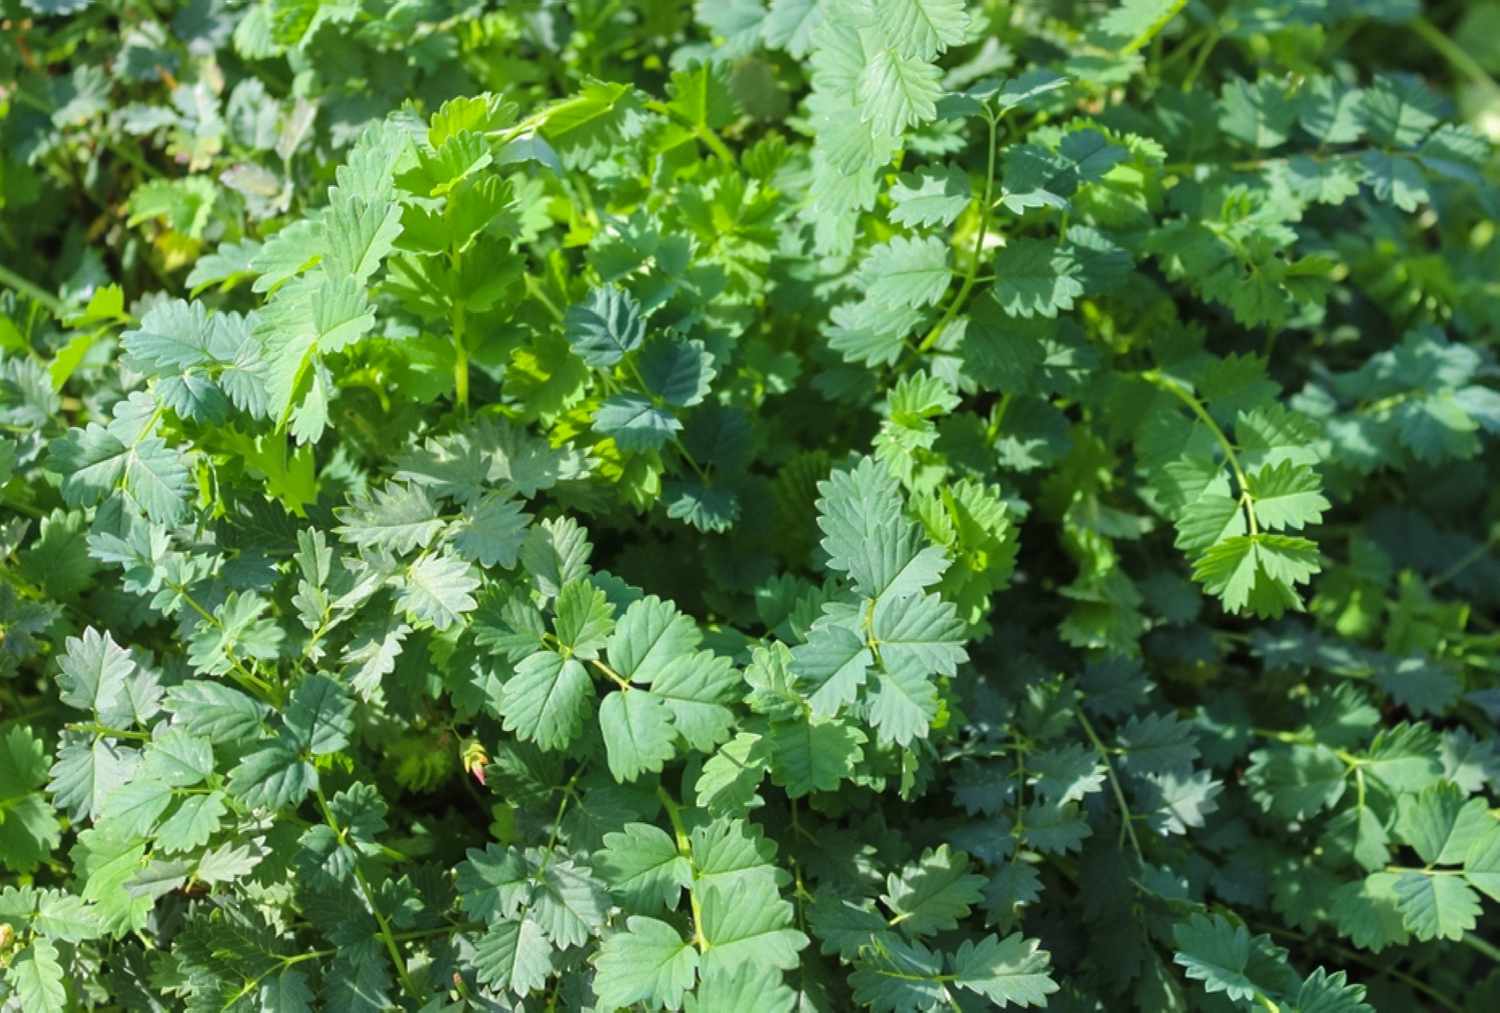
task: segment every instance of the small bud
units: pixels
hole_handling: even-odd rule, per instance
[[[477,739],[469,739],[464,742],[461,752],[463,766],[482,786],[486,786],[486,774],[485,770],[489,760],[487,752]]]

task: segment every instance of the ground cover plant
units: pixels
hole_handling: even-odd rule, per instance
[[[1500,4],[1393,0],[990,0],[574,0],[496,4],[433,0],[0,0],[0,998],[18,1010],[982,1010],[1493,1010],[1500,1006],[1499,567],[1494,435],[1500,431],[1500,201],[1489,134],[1500,133]]]

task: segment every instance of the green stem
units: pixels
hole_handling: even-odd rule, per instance
[[[97,736],[124,739],[136,741],[149,741],[151,736],[145,732],[126,730],[107,726],[94,722],[80,722],[67,724],[68,730],[85,732]]]
[[[147,177],[154,180],[165,178],[165,174],[160,170],[146,162],[140,155],[131,149],[128,143],[116,140],[111,140],[106,144],[109,151],[130,164]]]
[[[689,466],[698,476],[700,480],[707,484],[708,478],[706,471],[696,460],[679,438],[674,435],[672,441],[674,446]]]
[[[658,785],[657,794],[672,826],[678,854],[692,864],[691,844],[681,817],[679,804],[667,793],[664,787]],[[689,898],[693,924],[693,943],[700,953],[705,952],[710,947],[702,929],[702,918],[699,900],[695,889],[689,886]]]
[[[1486,541],[1476,546],[1467,552],[1458,560],[1433,578],[1428,585],[1428,590],[1433,590],[1453,579],[1464,570],[1487,555],[1500,540],[1500,527],[1497,527]]]
[[[960,289],[945,310],[944,314],[918,345],[916,351],[919,356],[926,353],[934,346],[965,304],[978,276],[985,242],[993,213],[993,190],[995,174],[996,139],[997,119],[987,117],[987,160],[986,181],[980,205],[980,223],[970,264]]]
[[[564,312],[558,308],[546,294],[541,285],[532,275],[527,274],[524,279],[527,290],[549,313],[560,324],[564,319]]]
[[[1179,383],[1156,370],[1148,370],[1139,374],[1140,378],[1158,388],[1172,394],[1185,404],[1210,430],[1226,455],[1227,461],[1233,473],[1252,536],[1258,533],[1257,523],[1252,506],[1248,480],[1233,445],[1223,430],[1212,417],[1200,401]]]
[[[460,924],[452,924],[437,928],[399,932],[393,934],[393,938],[399,942],[419,940],[463,932],[480,932],[486,930],[486,925],[478,922],[467,922]]]
[[[362,869],[357,853],[353,861],[353,873],[357,884],[374,919],[402,985],[403,990],[413,998],[420,1001],[422,996],[411,977],[388,921],[379,908],[374,891]],[[330,809],[320,786],[313,790],[325,822],[335,834],[341,844],[345,841],[345,832]]]
[[[561,825],[570,801],[574,796],[574,788],[587,767],[586,761],[576,769],[568,781],[562,788],[562,798],[558,806],[553,822],[547,845],[539,871],[544,870],[552,858],[556,844],[561,832]]]
[[[1500,84],[1461,46],[1425,17],[1420,16],[1409,22],[1410,29],[1454,69],[1466,76],[1475,83],[1492,92],[1500,91]]]
[[[462,295],[452,301],[451,321],[454,349],[454,376],[456,403],[461,415],[467,416],[469,411],[469,356],[466,341],[466,317]],[[459,280],[461,265],[461,254],[455,249],[451,255],[451,267],[455,280]]]
[[[1123,54],[1133,53],[1152,41],[1177,15],[1186,5],[1187,0],[1173,0],[1160,16],[1144,30],[1122,48],[1119,52]]]
[[[237,658],[226,650],[225,655],[229,661],[232,669],[231,675],[246,688],[252,689],[259,694],[276,709],[280,709],[282,705],[281,694],[277,688],[254,674]],[[222,632],[224,628],[222,621],[215,615],[209,612],[188,593],[185,585],[169,584],[172,589],[205,621]]]
[[[64,311],[64,305],[58,297],[44,290],[34,283],[1,264],[0,267],[0,284],[14,289],[22,294],[47,307],[54,315],[61,316]]]
[[[1358,964],[1401,983],[1427,996],[1446,1009],[1458,1013],[1463,1009],[1459,1003],[1416,978],[1395,968],[1387,961],[1375,961],[1352,949],[1295,931],[1267,924],[1251,924],[1255,929],[1317,947],[1339,956],[1342,960]]]
[[[1206,66],[1208,58],[1220,40],[1222,33],[1219,27],[1216,23],[1208,33],[1182,85],[1182,91],[1187,92],[1192,90],[1198,78]]]
[[[627,692],[633,688],[628,680],[623,677],[604,661],[597,659],[590,659],[590,663],[603,674],[617,684],[620,689]]]
[[[722,161],[731,166],[736,162],[732,152],[718,136],[714,130],[703,123],[695,123],[673,109],[665,103],[658,100],[649,100],[644,104],[647,109],[669,118],[691,129],[695,137],[706,146]]]
[[[1486,957],[1494,963],[1500,964],[1500,949],[1478,936],[1472,932],[1465,932],[1462,938],[1464,943]]]
[[[1133,827],[1133,817],[1124,795],[1123,790],[1106,747],[1087,718],[1080,700],[1075,708],[1075,712],[1082,727],[1094,748],[1106,767],[1107,777],[1121,814],[1123,836],[1128,838],[1138,861],[1144,864],[1143,853]]]

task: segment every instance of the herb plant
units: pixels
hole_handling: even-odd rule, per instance
[[[1493,1010],[1500,1002],[1500,755],[1500,503],[1492,478],[1500,419],[1496,128],[1496,3],[1324,0],[702,0],[698,3],[0,0],[0,953],[6,1009],[38,1011],[848,1010]]]

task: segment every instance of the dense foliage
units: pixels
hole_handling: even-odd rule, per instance
[[[465,2],[458,0],[0,0],[0,993],[18,1010],[982,1010],[1493,1010],[1500,1007],[1500,754],[1500,496],[1492,479],[1500,421],[1500,193],[1487,131],[1500,131],[1500,4],[1403,0],[709,0]]]

